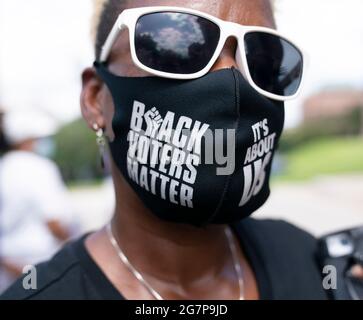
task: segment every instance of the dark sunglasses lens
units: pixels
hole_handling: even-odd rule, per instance
[[[245,35],[245,46],[249,71],[254,83],[260,88],[270,93],[282,96],[290,96],[296,93],[301,83],[303,68],[303,58],[301,52],[293,44],[282,38],[272,34],[261,32],[250,32]]]
[[[202,70],[208,64],[216,50],[220,36],[220,30],[218,26],[212,22],[204,18],[186,13],[170,12],[159,12],[145,15],[140,17],[136,25],[135,36],[135,44],[136,54],[140,62],[146,66],[156,70],[170,73],[185,74],[191,74]]]

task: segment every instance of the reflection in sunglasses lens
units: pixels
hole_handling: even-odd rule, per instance
[[[215,51],[219,41],[220,35],[220,30],[218,26],[209,20],[190,14],[174,12],[161,12],[143,15],[136,24],[135,43],[136,54],[140,62],[146,66],[155,70],[171,73],[182,74],[191,74],[202,70],[210,61]]]
[[[296,93],[300,85],[302,76],[303,64],[303,60],[301,52],[293,45],[289,42],[275,35],[263,32],[250,32],[245,35],[245,46],[248,65],[251,77],[256,85],[267,92],[282,96],[290,96]]]

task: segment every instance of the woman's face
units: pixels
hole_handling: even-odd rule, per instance
[[[125,3],[125,8],[130,8],[148,6],[177,6],[199,10],[224,20],[246,25],[254,25],[263,26],[271,28],[275,27],[271,5],[269,0],[197,0],[128,0]],[[90,68],[83,73],[83,88],[81,98],[82,113],[90,128],[96,123],[99,127],[105,128],[107,136],[112,140],[114,136],[111,125],[114,112],[113,102],[110,94],[107,88],[100,80],[97,76],[94,70]],[[128,31],[124,30],[120,35],[113,47],[109,59],[109,70],[115,74],[123,76],[134,77],[141,77],[150,75],[141,70],[134,65],[131,58],[129,42]],[[236,40],[230,37],[227,41],[218,59],[210,71],[236,66],[235,56],[236,46]]]

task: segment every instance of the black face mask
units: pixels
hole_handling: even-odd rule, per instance
[[[117,76],[109,72],[105,66],[95,63],[99,75],[107,85],[112,95],[115,107],[115,113],[112,124],[115,138],[109,145],[115,163],[133,189],[146,206],[159,218],[168,221],[202,226],[210,223],[227,224],[248,216],[262,205],[270,195],[269,182],[272,160],[284,125],[284,103],[267,99],[255,91],[247,82],[239,71],[234,68],[212,72],[199,79],[184,81],[153,77],[130,78]]]

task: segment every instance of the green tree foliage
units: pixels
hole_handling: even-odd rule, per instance
[[[285,131],[280,142],[280,152],[284,153],[289,151],[294,148],[315,140],[316,139],[323,138],[346,137],[359,135],[362,131],[362,119],[363,107],[357,107],[352,111],[344,115],[331,117],[327,117],[309,121],[294,129]]]
[[[66,182],[88,180],[93,180],[101,178],[103,174],[99,164],[99,154],[95,135],[87,126],[83,119],[79,119],[63,127],[54,138],[56,146],[56,150],[54,155],[54,159],[59,166],[63,176]]]

